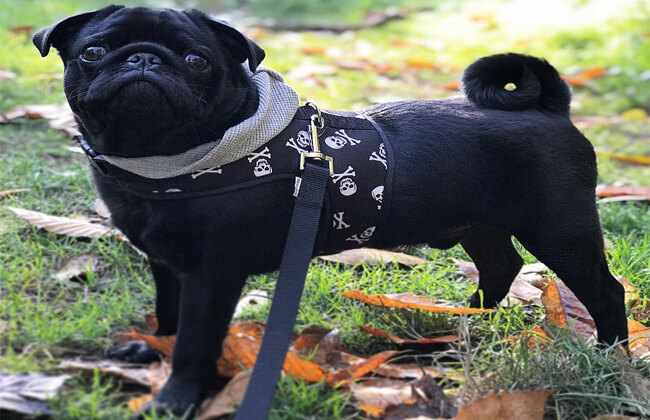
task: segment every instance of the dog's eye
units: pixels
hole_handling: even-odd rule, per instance
[[[208,68],[208,64],[207,60],[202,57],[199,56],[194,54],[190,54],[185,57],[185,61],[188,63],[190,67],[197,71],[204,71]]]
[[[106,50],[104,47],[96,46],[91,46],[86,48],[81,56],[82,60],[90,62],[98,61],[100,59],[106,54]]]

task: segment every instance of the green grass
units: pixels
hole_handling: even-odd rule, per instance
[[[648,107],[650,92],[646,71],[650,66],[647,22],[650,17],[648,1],[630,2],[613,8],[602,0],[575,2],[550,1],[544,6],[551,12],[568,11],[570,19],[554,19],[543,13],[533,19],[517,10],[531,6],[531,1],[508,2],[497,0],[486,2],[436,2],[434,11],[414,13],[410,18],[377,28],[340,35],[321,33],[286,34],[269,32],[255,37],[268,53],[265,64],[284,73],[303,98],[315,100],[323,107],[355,109],[386,98],[439,98],[453,94],[440,86],[458,78],[462,68],[481,55],[514,50],[544,56],[566,74],[590,67],[609,67],[608,75],[575,89],[573,114],[613,116],[633,107]],[[143,315],[153,310],[154,287],[145,260],[124,242],[108,239],[80,240],[65,238],[29,227],[5,208],[10,205],[54,214],[93,216],[94,193],[85,157],[65,149],[73,143],[38,120],[18,120],[0,127],[0,190],[29,187],[29,191],[0,199],[0,372],[60,372],[56,367],[61,359],[82,356],[100,357],[114,342],[116,332],[143,325]],[[586,418],[605,413],[628,413],[631,407],[647,407],[647,401],[630,401],[621,378],[622,365],[609,356],[559,334],[545,351],[503,344],[503,339],[543,322],[543,310],[538,307],[516,307],[466,319],[410,311],[371,308],[340,296],[341,291],[359,288],[370,294],[406,292],[462,303],[477,287],[459,275],[451,258],[469,259],[460,247],[444,251],[421,247],[409,251],[434,262],[408,271],[395,265],[351,268],[314,260],[307,281],[296,330],[314,323],[340,329],[343,345],[364,355],[395,348],[388,341],[362,333],[357,325],[372,326],[403,337],[429,336],[463,331],[471,348],[416,356],[421,363],[442,364],[462,372],[464,364],[478,382],[459,385],[465,398],[498,389],[554,388],[555,392],[547,405],[547,418]],[[63,102],[61,64],[55,53],[42,60],[26,35],[12,33],[6,29],[30,24],[39,28],[72,13],[101,5],[94,0],[36,1],[0,0],[0,68],[16,72],[17,78],[0,82],[0,114],[19,104]],[[601,203],[600,210],[612,272],[629,278],[643,297],[650,297],[650,213],[648,203]],[[95,374],[76,376],[50,404],[59,419],[126,419],[130,415],[123,402],[142,391]],[[359,414],[347,396],[321,384],[309,384],[283,378],[271,412],[272,419],[359,418]],[[295,8],[298,2],[275,3],[264,0],[233,0],[204,4],[209,9],[241,4],[260,18],[284,16],[292,20],[357,23],[365,13],[390,3],[355,0],[331,14],[325,1],[300,2],[306,9]],[[627,121],[583,130],[598,150],[627,154],[650,155],[650,131],[647,121]],[[84,284],[53,280],[52,275],[69,258],[91,251],[100,257],[100,265]],[[624,182],[648,185],[649,167],[629,165],[599,157],[600,182]],[[336,69],[336,62],[364,57],[389,67],[387,74]],[[292,75],[292,69],[305,66],[332,66],[335,72],[304,79]],[[262,289],[272,294],[277,273],[250,278],[246,290]],[[404,64],[408,58],[442,65],[441,71],[408,69]],[[305,55],[302,46],[323,46],[327,55]],[[635,367],[650,379],[650,363],[635,360]],[[268,310],[243,315],[241,319],[264,320]],[[442,381],[448,391],[458,392],[458,383]],[[518,246],[527,264],[536,259]],[[403,1],[399,3],[414,8],[423,3]]]

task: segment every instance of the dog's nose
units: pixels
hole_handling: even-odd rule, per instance
[[[130,66],[144,69],[148,69],[157,65],[162,64],[162,60],[157,55],[150,53],[137,53],[129,56],[126,61]]]

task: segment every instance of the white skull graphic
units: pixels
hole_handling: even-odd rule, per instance
[[[378,186],[374,188],[371,193],[373,198],[379,203],[382,203],[383,199],[384,186]]]
[[[325,139],[325,143],[330,147],[333,149],[340,149],[344,147],[347,143],[347,141],[344,137],[338,136],[330,136]]]
[[[302,130],[298,132],[297,137],[297,142],[301,147],[306,148],[310,146],[311,146],[311,137],[309,133],[306,131]]]
[[[385,159],[386,157],[386,152],[385,147],[383,143],[382,142],[379,146],[379,155],[383,158]]]
[[[373,235],[376,228],[376,226],[371,226],[364,230],[359,236],[361,238],[367,240]]]
[[[265,159],[260,159],[256,161],[254,169],[254,175],[257,177],[261,177],[272,173],[272,168],[268,161]]]
[[[346,196],[350,196],[356,193],[357,189],[357,186],[355,182],[350,178],[345,178],[340,181],[339,188],[342,195]]]

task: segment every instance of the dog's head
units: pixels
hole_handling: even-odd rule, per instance
[[[177,153],[209,140],[216,140],[225,127],[246,117],[241,114],[246,101],[257,100],[248,77],[241,64],[246,61],[253,72],[264,57],[264,51],[239,31],[196,10],[182,11],[109,6],[102,9],[69,17],[37,33],[33,39],[42,56],[46,56],[53,45],[58,50],[65,66],[64,88],[68,101],[89,141],[101,153],[130,156]]]

